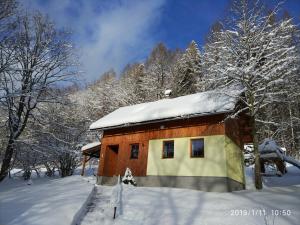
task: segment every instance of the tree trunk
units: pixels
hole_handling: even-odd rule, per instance
[[[14,141],[11,137],[10,139],[7,146],[4,157],[2,163],[0,174],[0,182],[4,180],[4,179],[8,174],[10,167],[10,165],[14,150],[13,145],[14,145]]]
[[[37,177],[41,178],[40,177],[40,173],[39,170],[35,167],[34,166],[34,170],[36,173]]]
[[[83,156],[83,160],[82,167],[81,176],[84,176],[85,172],[85,168],[87,160],[87,156],[85,155]]]
[[[45,163],[44,164],[44,165],[46,169],[47,170],[45,174],[47,175],[45,176],[52,177],[54,174],[54,168],[51,169],[50,164],[49,166],[47,162]]]
[[[32,171],[30,167],[26,167],[24,170],[23,176],[24,180],[28,180],[32,177],[31,176]]]
[[[288,103],[289,113],[290,124],[291,130],[291,142],[290,149],[291,147],[290,151],[292,156],[295,156],[296,154],[296,148],[295,150],[296,145],[295,142],[296,138],[295,140],[294,128],[292,111],[290,102]]]
[[[251,121],[252,130],[253,140],[254,153],[255,159],[255,185],[256,189],[262,189],[262,185],[261,170],[260,160],[260,156],[258,148],[258,139],[256,123],[254,116],[252,116]]]

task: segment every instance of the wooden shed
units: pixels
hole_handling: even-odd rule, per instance
[[[242,151],[245,138],[249,140],[249,128],[245,129],[247,122],[247,117],[237,117],[233,119],[228,118],[237,108],[240,91],[234,91],[223,93],[216,91],[210,91],[169,99],[163,99],[158,101],[123,107],[120,108],[90,125],[90,129],[102,131],[101,147],[99,147],[100,156],[97,180],[98,184],[115,184],[117,175],[123,175],[126,169],[130,167],[138,186],[162,186],[197,189],[208,191],[230,191],[244,189],[245,185],[243,161],[243,155]]]
[[[86,164],[90,159],[95,158],[99,158],[100,156],[100,151],[99,151],[101,144],[100,142],[93,142],[86,145],[85,145],[81,148],[83,157],[82,169],[81,174],[83,176],[85,172],[85,168]]]

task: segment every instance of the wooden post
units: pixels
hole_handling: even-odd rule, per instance
[[[116,218],[116,211],[117,207],[115,205],[114,210],[113,220],[114,219]]]
[[[84,155],[83,160],[83,164],[81,174],[81,176],[84,176],[85,171],[85,167],[87,159],[87,157],[88,156]]]

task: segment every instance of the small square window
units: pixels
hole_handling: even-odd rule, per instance
[[[192,139],[191,142],[191,157],[204,157],[204,139]]]
[[[130,159],[138,159],[139,149],[139,144],[131,144],[130,147],[131,145],[131,150]]]
[[[163,144],[163,158],[174,158],[174,142],[173,140],[171,141],[164,141]]]

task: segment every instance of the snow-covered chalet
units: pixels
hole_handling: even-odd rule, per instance
[[[101,143],[91,144],[83,149],[84,157],[93,156],[99,157],[97,180],[98,184],[108,185],[117,182],[117,176],[124,174],[126,168],[130,168],[138,186],[162,186],[197,189],[199,190],[224,192],[245,189],[245,184],[242,149],[245,142],[251,142],[251,135],[246,116],[229,117],[238,110],[240,103],[238,96],[242,93],[235,91],[222,92],[218,91],[209,91],[180,97],[163,99],[158,101],[122,107],[105,116],[90,125],[90,130],[96,130],[102,133]]]

